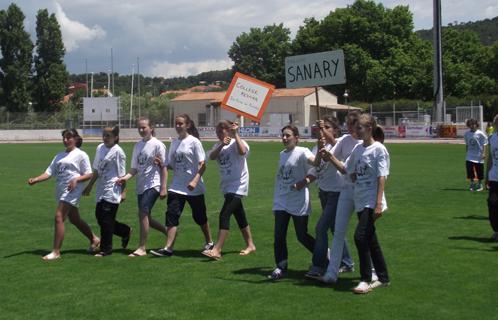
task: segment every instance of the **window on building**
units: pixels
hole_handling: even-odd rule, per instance
[[[199,113],[198,116],[198,126],[206,126],[207,124],[207,117],[206,113]]]

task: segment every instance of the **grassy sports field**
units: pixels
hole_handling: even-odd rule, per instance
[[[486,192],[472,193],[468,191],[464,168],[464,145],[387,144],[391,159],[391,173],[385,189],[390,210],[376,225],[391,277],[391,285],[363,296],[353,295],[350,290],[359,280],[359,272],[344,274],[336,286],[326,286],[303,278],[312,257],[296,240],[292,225],[288,232],[289,268],[288,277],[276,283],[269,282],[265,277],[273,268],[273,219],[271,210],[274,176],[281,144],[269,142],[252,142],[249,162],[251,178],[249,197],[244,200],[258,252],[245,257],[237,255],[244,244],[234,219],[231,224],[231,232],[221,261],[211,261],[200,254],[204,240],[187,207],[182,218],[174,256],[170,258],[128,258],[129,250],[118,249],[112,256],[98,259],[86,254],[87,240],[67,221],[61,260],[46,263],[40,257],[50,251],[53,237],[53,218],[56,204],[53,197],[54,185],[52,180],[29,188],[27,179],[44,171],[55,154],[63,149],[62,144],[0,144],[0,319],[156,319],[165,318],[194,319],[326,319],[498,319],[498,244],[490,241],[491,231],[487,219]],[[215,163],[209,163],[204,179],[208,190],[206,196],[211,228],[216,237],[222,197],[218,188],[218,173]],[[118,218],[138,230],[134,185],[132,181],[127,201],[120,206]],[[94,232],[100,233],[94,214],[94,196],[81,200],[80,209],[82,217],[90,223]],[[310,226],[312,231],[320,213],[316,188],[312,187],[313,211]],[[164,237],[152,229],[148,243],[150,249],[163,246]],[[152,215],[164,222],[165,201],[158,201]],[[349,234],[349,241],[356,263],[358,258],[351,235],[357,219],[353,216]],[[82,147],[93,160],[96,144],[87,143]],[[129,249],[134,249],[137,244],[138,232],[134,233]],[[121,144],[131,157],[132,143]],[[115,247],[119,248],[120,240],[115,238]],[[205,149],[213,144],[205,142]]]

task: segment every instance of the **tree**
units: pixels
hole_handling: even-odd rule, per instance
[[[293,43],[294,54],[301,54],[332,50],[343,49],[345,54],[347,84],[342,86],[335,86],[328,89],[340,96],[346,88],[350,91],[355,99],[369,101],[394,98],[395,94],[399,96],[413,97],[430,95],[431,79],[431,70],[428,66],[431,62],[430,47],[413,34],[413,20],[412,15],[407,6],[398,6],[392,9],[387,9],[381,4],[377,4],[373,1],[357,0],[351,6],[336,9],[319,22],[314,19],[306,19],[303,26],[299,29]],[[428,79],[428,83],[422,83]]]
[[[17,5],[11,4],[6,11],[0,10],[0,44],[2,57],[0,59],[0,82],[3,90],[2,101],[10,112],[24,112],[29,109],[30,93],[30,77],[31,73],[33,44],[28,33],[24,29],[23,23],[25,16]]]
[[[251,28],[249,33],[243,33],[237,37],[229,50],[228,54],[234,63],[234,70],[251,76],[279,87],[285,86],[284,60],[286,56],[290,56],[291,50],[290,29],[284,28],[283,24],[266,26],[263,29],[259,28]]]
[[[36,30],[37,37],[36,48],[34,86],[35,89],[34,96],[36,102],[35,107],[37,111],[52,111],[58,109],[65,94],[68,83],[68,73],[65,65],[63,61],[65,50],[59,24],[54,14],[49,15],[47,9],[38,10]]]
[[[445,94],[460,97],[483,94],[491,94],[496,92],[496,80],[491,79],[492,75],[488,68],[492,62],[492,50],[486,47],[481,44],[477,35],[473,31],[450,29],[445,29],[442,34],[443,56],[443,71]]]

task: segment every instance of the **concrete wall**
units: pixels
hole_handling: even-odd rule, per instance
[[[58,130],[0,130],[0,142],[28,142],[32,141],[36,142],[55,141],[62,141],[62,137],[61,135],[62,129]],[[141,139],[136,128],[132,128],[130,129],[120,129],[120,139],[123,141],[135,141]],[[177,136],[176,132],[174,128],[156,128],[156,138],[163,140],[168,140]],[[100,131],[93,129],[86,134],[86,130],[78,129],[78,132],[82,135],[83,139],[101,141]]]

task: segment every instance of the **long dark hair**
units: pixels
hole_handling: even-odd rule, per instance
[[[62,137],[69,138],[74,138],[75,140],[75,146],[78,148],[80,148],[83,143],[83,139],[82,138],[79,134],[77,130],[73,128],[69,129],[66,129],[62,131]]]
[[[197,138],[198,139],[200,139],[199,133],[197,129],[193,120],[186,114],[179,114],[181,115],[177,115],[176,118],[184,118],[187,126],[187,133]]]

